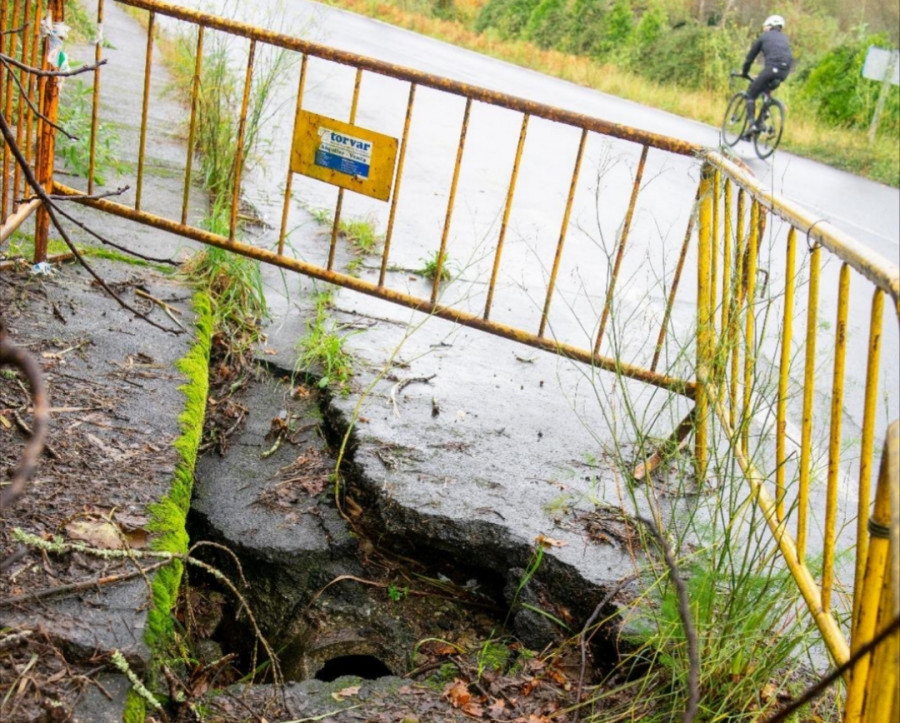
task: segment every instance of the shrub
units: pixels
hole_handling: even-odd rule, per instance
[[[837,126],[862,129],[870,124],[882,84],[862,77],[862,71],[869,45],[884,47],[888,45],[886,36],[867,36],[843,44],[827,52],[805,75],[799,94],[802,101],[812,108],[819,118]],[[891,86],[880,122],[881,131],[896,134],[900,126],[900,94],[897,86]]]

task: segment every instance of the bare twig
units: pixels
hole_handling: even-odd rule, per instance
[[[0,112],[0,130],[22,171],[25,178],[36,194],[41,200],[54,226],[60,234],[63,240],[81,264],[107,293],[123,307],[156,328],[170,333],[181,334],[182,330],[174,330],[158,324],[147,316],[134,308],[115,293],[109,286],[103,278],[99,276],[87,262],[71,240],[57,217],[58,208],[38,181],[16,143],[15,135],[9,125],[4,115]]]
[[[19,79],[10,67],[7,57],[0,54],[0,62],[7,70],[19,89],[20,95],[35,115],[58,131],[61,132],[73,141],[78,140],[78,136],[74,136],[57,123],[53,121],[40,111],[31,99]]]
[[[102,59],[97,63],[90,65],[85,65],[69,71],[55,70],[43,70],[23,63],[10,56],[0,53],[0,62],[8,63],[30,74],[42,77],[69,77],[78,75],[93,71],[107,63],[109,59]]]
[[[820,695],[839,679],[845,675],[859,660],[870,653],[889,636],[896,633],[900,627],[900,617],[897,617],[883,629],[870,641],[862,646],[844,663],[814,685],[809,688],[800,696],[796,698],[770,718],[766,719],[764,723],[779,723],[785,720],[804,705],[810,702]]]
[[[654,523],[647,519],[637,516],[633,518],[640,522],[651,534],[662,552],[672,581],[676,590],[678,601],[678,608],[685,634],[687,645],[689,664],[689,675],[688,679],[689,691],[688,704],[682,716],[682,723],[691,723],[698,712],[700,695],[699,684],[699,676],[700,668],[697,633],[693,621],[686,584],[679,574],[677,566],[669,546]]]
[[[140,576],[144,576],[148,573],[153,571],[172,562],[172,560],[162,560],[130,572],[105,576],[97,579],[85,580],[75,583],[47,588],[15,596],[0,599],[0,608],[11,607],[24,602],[69,594],[75,592],[79,592],[104,585],[125,581]]]
[[[30,384],[34,417],[33,431],[29,440],[26,444],[18,467],[14,470],[10,484],[0,492],[0,513],[16,500],[23,492],[26,484],[34,473],[40,455],[43,450],[48,428],[48,401],[42,373],[39,364],[30,354],[12,344],[8,337],[5,327],[0,324],[0,366],[7,365],[14,366],[20,369]]]
[[[135,289],[135,294],[147,299],[160,306],[173,322],[183,329],[184,327],[175,317],[173,313],[181,314],[180,310],[176,309],[159,299],[140,289]]]
[[[111,241],[98,233],[57,205],[56,209],[59,214],[95,238],[103,244],[148,262],[164,264],[172,266],[178,266],[178,262],[169,258],[153,257],[142,254]],[[79,202],[84,200],[101,199],[120,195],[128,190],[131,186],[124,186],[113,192],[108,192],[104,194],[62,196],[54,194],[48,194],[48,198],[55,201],[72,201]]]
[[[604,598],[598,603],[591,615],[585,623],[579,636],[579,641],[581,657],[581,663],[580,672],[575,700],[580,704],[587,662],[586,657],[587,633],[594,624],[602,611],[613,598],[617,594],[628,584],[635,579],[636,575],[631,575],[620,580],[616,586],[606,594]],[[580,714],[580,711],[576,709],[574,713],[574,722],[578,723]]]
[[[8,30],[0,31],[0,35],[4,36],[8,35],[19,34],[24,33],[25,29],[26,31],[30,25],[30,23],[26,23],[26,24],[17,28],[12,29]]]

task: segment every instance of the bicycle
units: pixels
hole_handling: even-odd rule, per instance
[[[728,147],[733,147],[741,140],[752,140],[757,156],[761,159],[766,159],[774,153],[781,140],[786,112],[783,103],[770,94],[776,88],[769,88],[758,97],[760,101],[756,123],[757,129],[750,130],[746,111],[747,91],[738,91],[732,96],[727,106],[721,129],[722,140]],[[735,78],[741,78],[752,82],[752,77],[731,71],[729,87],[733,89]]]

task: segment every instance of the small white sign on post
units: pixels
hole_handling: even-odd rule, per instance
[[[881,83],[881,88],[869,129],[869,143],[874,142],[879,119],[884,107],[890,83],[891,84],[900,86],[900,51],[894,50],[890,51],[876,46],[869,46],[862,71],[863,78],[870,79]]]
[[[894,85],[900,85],[900,65],[897,61],[898,51],[891,51],[871,45],[868,49],[862,73],[863,77],[880,82],[889,82]]]

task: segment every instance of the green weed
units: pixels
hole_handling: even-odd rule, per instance
[[[439,252],[435,251],[431,256],[420,259],[421,267],[414,272],[433,281],[438,274],[438,269],[440,266],[440,281],[445,282],[451,280],[451,276],[446,257],[440,265],[439,262]]]
[[[215,247],[207,247],[184,264],[182,272],[210,295],[215,328],[229,340],[229,356],[238,356],[248,353],[250,349],[260,339],[260,323],[267,315],[267,306],[258,261]],[[225,235],[228,223],[227,209],[222,201],[213,206],[211,214],[203,223],[207,230]]]
[[[349,382],[353,375],[352,358],[343,347],[348,337],[358,332],[353,332],[349,335],[340,335],[339,329],[331,327],[329,311],[332,303],[333,292],[330,290],[317,294],[315,301],[315,316],[306,322],[306,333],[299,342],[299,356],[296,367],[296,371],[317,369],[322,373],[318,384],[319,388],[334,387],[345,395],[349,393]]]
[[[364,257],[378,254],[385,237],[377,231],[373,218],[368,218],[341,219],[338,225],[338,237],[349,243],[354,254],[354,258],[348,263],[348,272],[352,275],[356,274],[364,261]],[[334,216],[329,210],[320,208],[308,208],[308,212],[312,215],[314,221],[319,225],[333,227],[334,223]]]
[[[70,173],[86,178],[90,170],[90,141],[92,117],[93,87],[78,80],[65,86],[65,102],[60,103],[59,116],[60,125],[75,138],[70,138],[62,133],[57,134],[56,156],[61,159]],[[105,184],[107,172],[120,173],[127,168],[127,164],[118,159],[118,152],[115,147],[119,141],[118,135],[111,124],[98,122],[95,150],[94,182],[101,185]]]
[[[244,89],[242,76],[238,76],[230,62],[234,38],[220,33],[206,35],[198,93],[195,147],[200,159],[200,168],[204,185],[214,202],[231,198],[236,175],[239,145],[240,113]],[[242,171],[252,167],[263,151],[261,130],[271,117],[271,97],[277,85],[285,75],[289,57],[284,51],[274,50],[258,57],[255,63],[254,81],[250,91],[242,150]],[[172,42],[163,44],[164,52],[175,78],[173,89],[181,100],[188,106],[195,71],[196,35],[196,30],[177,38]]]

